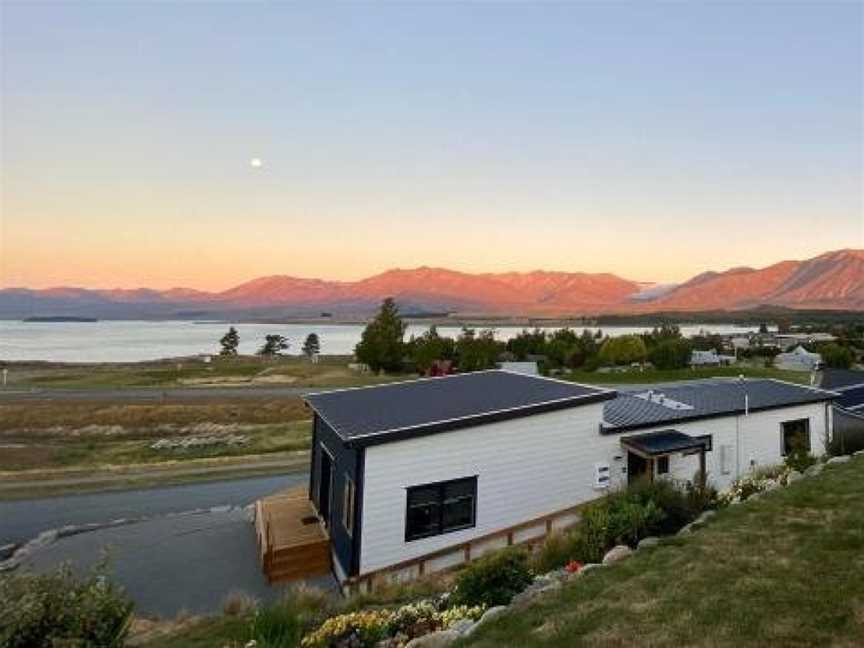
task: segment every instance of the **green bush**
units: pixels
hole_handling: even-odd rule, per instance
[[[54,572],[42,575],[26,573],[3,576],[0,581],[0,646],[7,648],[76,647],[111,648],[123,646],[130,626],[133,603],[97,571],[84,578],[76,577],[69,566],[62,566]]]
[[[255,640],[257,648],[280,648],[299,645],[304,631],[333,611],[331,603],[325,592],[313,588],[298,586],[288,590],[282,598],[275,604],[257,609],[251,617],[249,629],[249,639]]]
[[[457,576],[455,589],[451,598],[453,605],[485,605],[489,607],[508,604],[512,597],[526,588],[534,580],[528,565],[528,554],[520,548],[512,548],[485,556],[470,564]]]
[[[795,450],[787,455],[784,462],[787,467],[802,473],[808,468],[816,463],[818,459],[802,448],[801,450]]]

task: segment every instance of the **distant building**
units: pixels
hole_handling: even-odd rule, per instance
[[[691,353],[690,367],[699,367],[724,366],[732,364],[736,361],[734,356],[718,354],[714,348],[707,351],[695,350]]]
[[[799,345],[793,350],[789,352],[778,354],[775,358],[774,363],[776,368],[785,370],[796,371],[817,371],[821,366],[822,362],[822,358],[820,354],[807,351],[803,346]]]
[[[539,375],[539,372],[537,362],[520,362],[512,361],[514,362],[507,361],[509,362],[502,362],[498,363],[498,368],[502,370],[528,375]]]

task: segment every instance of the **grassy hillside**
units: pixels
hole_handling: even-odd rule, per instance
[[[639,551],[636,556],[612,568],[590,572],[545,602],[492,623],[472,638],[471,646],[707,646],[807,646],[811,645],[864,646],[864,458],[857,458],[849,465],[828,468],[821,476],[803,481],[758,500],[722,511],[709,526],[689,537],[668,539],[655,549]]]

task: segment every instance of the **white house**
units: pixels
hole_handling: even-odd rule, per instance
[[[799,345],[792,351],[785,353],[778,354],[774,360],[775,367],[786,370],[797,371],[817,371],[821,366],[822,362],[822,358],[820,354],[807,351],[804,347]]]
[[[577,507],[639,477],[692,479],[703,463],[708,479],[722,489],[755,466],[778,463],[795,443],[803,443],[815,454],[822,454],[831,429],[831,392],[772,380],[710,380],[622,392],[541,377],[496,370],[307,395],[306,401],[315,414],[309,497],[328,532],[334,572],[345,588],[369,587],[378,578],[411,578],[459,564],[492,549],[544,537],[552,529],[572,525],[578,518]]]
[[[735,357],[733,356],[718,354],[714,348],[708,351],[698,350],[692,351],[690,361],[690,367],[714,367],[724,365],[729,365],[735,363]]]

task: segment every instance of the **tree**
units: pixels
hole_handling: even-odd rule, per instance
[[[403,340],[407,326],[400,317],[397,306],[392,298],[387,298],[383,302],[378,313],[374,319],[368,323],[361,336],[361,340],[355,348],[355,355],[359,361],[366,364],[374,371],[397,371],[402,368],[405,351],[405,344]]]
[[[649,361],[658,369],[664,370],[685,368],[689,366],[692,349],[690,342],[685,339],[665,339],[654,345],[650,350],[648,354]]]
[[[855,355],[852,350],[847,347],[834,343],[830,343],[822,346],[818,349],[825,366],[830,368],[849,369],[852,367],[855,361]]]
[[[276,334],[266,335],[264,345],[259,349],[258,354],[262,356],[271,357],[280,355],[282,351],[285,351],[289,348],[290,344],[284,336]]]
[[[232,325],[228,331],[220,340],[221,349],[220,351],[220,355],[227,356],[236,356],[238,352],[239,342],[239,335],[236,329]]]
[[[477,333],[472,329],[465,327],[456,342],[456,353],[459,370],[465,372],[478,371],[495,367],[500,352],[504,349],[504,345],[495,340],[493,329],[484,329]]]
[[[544,332],[536,328],[533,331],[523,330],[507,342],[507,350],[513,354],[516,360],[524,361],[528,355],[545,355],[546,351],[546,336]]]
[[[320,350],[320,343],[318,335],[313,332],[308,334],[303,344],[302,351],[304,355],[311,359],[315,355],[319,354]]]
[[[452,360],[455,355],[455,344],[453,338],[442,337],[438,334],[437,327],[433,325],[422,335],[418,337],[412,337],[408,344],[408,355],[419,373],[426,374],[437,360]]]
[[[634,335],[625,335],[608,339],[603,344],[599,352],[599,358],[602,363],[608,365],[627,365],[637,362],[641,362],[645,360],[647,355],[647,350],[644,342],[640,336]]]

